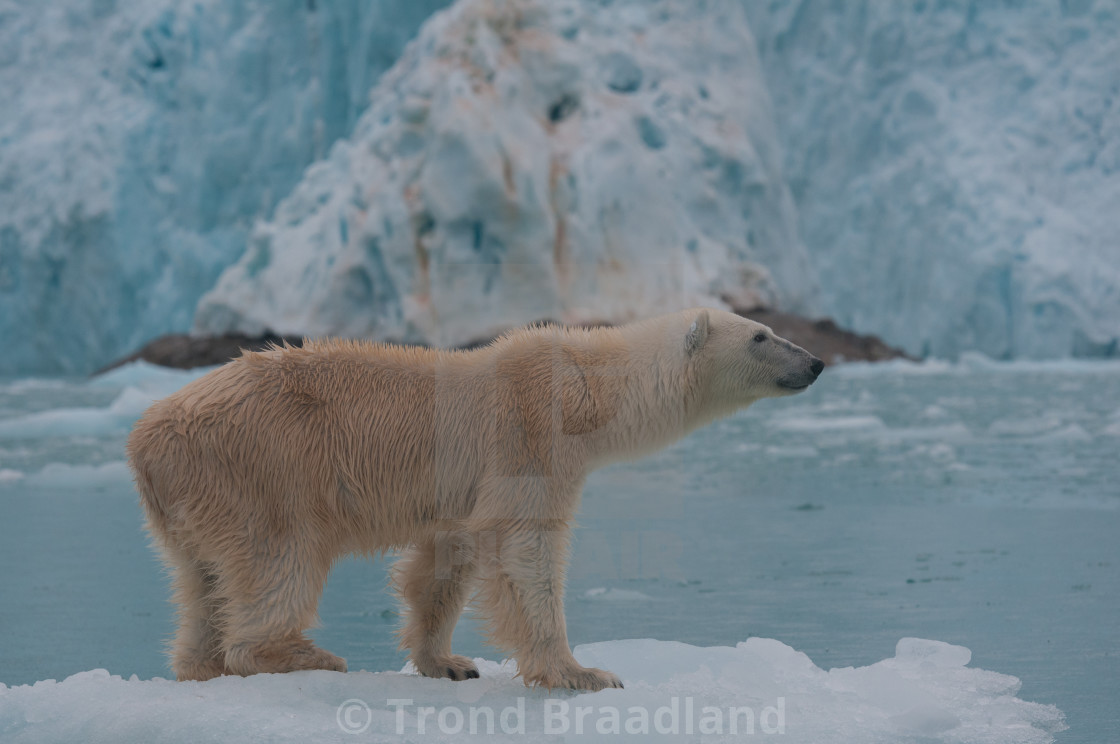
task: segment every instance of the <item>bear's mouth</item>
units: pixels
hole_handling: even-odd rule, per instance
[[[804,391],[815,381],[814,377],[799,375],[782,376],[776,381],[776,385],[783,389],[795,392]]]

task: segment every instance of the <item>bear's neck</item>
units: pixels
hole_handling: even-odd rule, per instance
[[[582,437],[590,470],[620,460],[635,459],[663,448],[716,418],[719,414],[706,412],[701,386],[694,369],[687,361],[682,343],[677,345],[662,327],[630,329],[620,344],[623,353],[610,355],[600,370],[600,384],[590,383],[590,396],[600,398],[599,408],[606,412],[601,422]]]

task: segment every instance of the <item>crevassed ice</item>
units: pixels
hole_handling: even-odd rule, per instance
[[[820,308],[843,326],[877,334],[914,354],[950,357],[975,349],[997,359],[1120,355],[1120,210],[1120,101],[1114,85],[1120,73],[1120,11],[1108,0],[1045,4],[890,3],[865,0],[830,4],[796,0],[782,3],[746,3],[774,103],[785,172],[798,205],[800,231],[821,281]]]
[[[0,360],[0,376],[20,372],[88,372],[130,352],[155,335],[189,329],[197,301],[224,269],[244,252],[248,229],[297,183],[304,168],[350,129],[367,106],[370,86],[393,63],[422,20],[446,0],[340,0],[329,2],[262,3],[239,0],[115,0],[54,0],[0,5],[0,211],[0,333],[9,341]]]
[[[776,133],[751,34],[739,5],[666,0],[602,4],[577,0],[510,2],[463,0],[427,21],[418,38],[371,92],[372,106],[327,158],[314,164],[270,220],[257,226],[247,252],[200,302],[194,325],[196,332],[308,333],[459,344],[532,320],[622,321],[696,304],[779,304],[790,310],[812,310],[815,277],[795,229],[793,203],[780,172]]]

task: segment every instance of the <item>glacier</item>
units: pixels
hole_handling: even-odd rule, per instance
[[[165,332],[273,329],[455,343],[525,319],[615,320],[686,304],[770,304],[878,335],[915,355],[952,358],[975,349],[998,359],[1120,355],[1120,10],[1108,0],[1002,4],[794,0],[699,2],[472,0],[447,1],[59,0],[49,3],[0,0],[0,331],[10,339],[0,373],[87,373]]]
[[[306,165],[323,156],[333,141],[347,133],[367,106],[369,89],[431,12],[445,3],[438,0],[369,0],[256,2],[252,0],[54,0],[48,3],[3,0],[0,9],[0,213],[0,333],[8,340],[6,354],[0,357],[0,375],[23,371],[86,372],[129,352],[153,336],[190,327],[197,301],[226,267],[244,253],[248,232],[298,181]]]
[[[783,167],[798,205],[800,234],[821,277],[820,308],[843,326],[878,335],[915,355],[953,358],[970,349],[1003,359],[1120,355],[1120,145],[1120,8],[1110,0],[1071,0],[1059,3],[906,2],[789,0],[746,4],[775,108],[784,155]]]
[[[770,106],[745,15],[737,4],[671,0],[598,3],[575,0],[493,2],[462,0],[426,22],[418,38],[371,92],[373,103],[348,138],[339,141],[253,234],[248,251],[200,301],[194,324],[196,333],[343,335],[444,345],[464,343],[546,317],[567,322],[627,321],[673,307],[731,302],[740,306],[777,305],[794,310],[811,310],[815,276],[796,231],[794,206],[779,167],[780,156]]]

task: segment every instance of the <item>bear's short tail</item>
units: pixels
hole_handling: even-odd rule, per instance
[[[150,432],[151,426],[146,414],[134,427],[129,437],[126,449],[129,465],[133,473],[135,483],[147,520],[147,527],[152,537],[161,542],[168,533],[170,526],[170,517],[153,480],[151,467],[153,456],[159,457],[151,452],[152,437]]]

